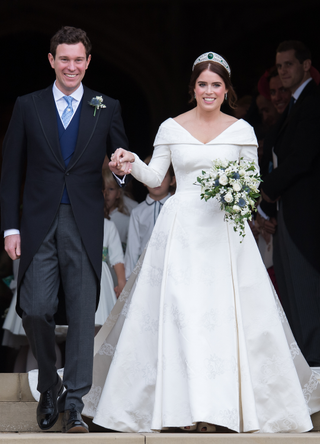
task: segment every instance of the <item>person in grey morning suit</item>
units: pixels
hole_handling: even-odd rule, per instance
[[[106,154],[110,157],[116,148],[128,146],[118,101],[83,86],[82,81],[91,59],[91,44],[84,30],[71,27],[62,27],[51,39],[49,61],[57,76],[54,84],[43,90],[32,93],[17,99],[3,146],[3,162],[1,186],[1,211],[6,250],[13,261],[21,255],[18,283],[19,295],[17,307],[39,367],[38,389],[41,395],[37,411],[37,418],[40,429],[47,430],[56,422],[59,412],[64,412],[63,432],[87,432],[88,428],[81,416],[83,405],[82,398],[89,390],[91,385],[94,330],[94,316],[100,289],[103,225],[102,165]],[[54,345],[55,315],[58,309],[59,296],[64,293],[66,315],[69,326],[66,344],[66,358],[63,385],[56,371]],[[21,224],[19,220],[19,197],[23,173],[26,164],[26,173]]]
[[[320,152],[320,97],[318,87],[310,75],[311,55],[305,45],[297,41],[285,41],[278,46],[276,57],[276,63],[283,86],[291,90],[292,95],[289,105],[282,115],[274,132],[273,148],[274,156],[274,170],[265,177],[261,187],[263,200],[259,209],[260,215],[265,217],[272,214],[272,202],[278,201],[277,223],[274,241],[274,267],[279,288],[281,300],[296,340],[310,366],[320,366],[320,265],[319,256],[320,242],[319,227],[315,207],[315,197],[319,188]]]

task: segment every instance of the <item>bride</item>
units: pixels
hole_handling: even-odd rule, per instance
[[[217,199],[200,200],[200,188],[193,184],[202,171],[210,168],[214,159],[238,160],[242,157],[257,164],[257,141],[252,127],[247,123],[222,113],[220,108],[225,99],[232,106],[236,97],[231,84],[229,65],[220,55],[210,52],[200,56],[194,63],[189,89],[196,104],[195,108],[173,119],[167,119],[160,127],[155,140],[153,158],[147,167],[137,155],[119,148],[113,157],[110,166],[115,173],[130,174],[150,187],[159,187],[172,161],[177,179],[177,191],[163,206],[147,248],[142,256],[109,317],[96,338],[93,383],[91,391],[84,399],[85,405],[84,414],[93,417],[93,422],[110,429],[127,432],[148,432],[177,427],[187,430],[214,431],[217,425],[238,432],[304,432],[312,429],[310,414],[320,410],[320,388],[316,377],[305,361],[294,339],[279,301],[271,283],[248,225],[243,243],[240,237],[226,221]]]

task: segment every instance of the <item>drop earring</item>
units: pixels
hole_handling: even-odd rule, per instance
[[[225,99],[227,102],[228,95],[227,97],[227,93],[225,93]]]

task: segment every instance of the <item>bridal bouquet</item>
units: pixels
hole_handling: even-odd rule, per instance
[[[253,162],[244,161],[241,157],[240,162],[236,161],[222,161],[219,159],[213,161],[213,167],[207,172],[202,170],[202,175],[198,177],[196,183],[201,185],[201,198],[206,200],[216,197],[218,201],[221,205],[221,209],[225,211],[225,220],[234,224],[234,231],[239,231],[240,236],[245,237],[245,220],[252,220],[252,211],[256,211],[255,203],[259,197],[259,192],[258,188],[261,181],[261,178]]]

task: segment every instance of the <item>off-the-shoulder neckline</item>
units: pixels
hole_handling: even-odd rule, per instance
[[[235,122],[230,125],[224,130],[220,133],[213,139],[209,141],[206,143],[201,142],[200,140],[195,137],[187,130],[173,118],[169,118],[169,120],[173,121],[177,125],[186,132],[194,139],[198,142],[203,145],[207,145],[211,143],[227,131],[233,126],[237,124],[238,122],[243,121],[243,119],[239,119]]]

